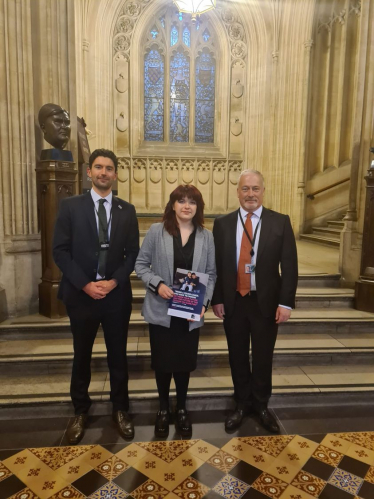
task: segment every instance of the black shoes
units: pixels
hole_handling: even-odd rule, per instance
[[[177,409],[175,414],[176,418],[175,424],[177,429],[177,430],[181,436],[189,437],[192,433],[192,425],[187,411],[184,407],[183,409]]]
[[[130,439],[134,438],[134,427],[130,417],[127,412],[123,411],[115,411],[113,414],[113,419],[121,436],[125,439]]]
[[[155,435],[158,437],[167,437],[169,433],[169,429],[170,415],[169,410],[159,410],[156,417],[155,428]]]
[[[267,408],[266,408],[256,412],[260,423],[264,428],[270,432],[275,433],[279,433],[280,429],[278,424],[274,417]]]
[[[235,411],[230,415],[226,418],[225,425],[225,430],[229,432],[231,432],[235,430],[240,427],[243,421],[244,416],[246,412],[243,408],[236,407]]]
[[[83,436],[87,420],[87,414],[81,414],[74,417],[74,419],[70,422],[66,431],[66,436],[69,443],[74,445],[80,442]]]

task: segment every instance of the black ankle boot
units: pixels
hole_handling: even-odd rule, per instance
[[[184,407],[183,409],[177,409],[176,412],[176,421],[175,423],[178,431],[181,436],[187,436],[185,437],[191,436],[192,432],[192,425],[187,411]]]
[[[159,410],[156,417],[155,428],[155,435],[158,437],[167,437],[169,433],[169,429],[170,415],[169,410]]]

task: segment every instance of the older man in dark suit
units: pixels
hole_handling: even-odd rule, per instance
[[[134,206],[112,195],[112,186],[117,176],[118,161],[113,152],[101,148],[91,154],[87,172],[92,181],[92,190],[86,194],[65,199],[61,203],[56,223],[53,245],[53,254],[56,263],[63,273],[58,296],[64,301],[70,319],[74,346],[74,357],[71,382],[71,394],[76,416],[70,423],[67,430],[68,441],[74,444],[79,442],[83,435],[91,402],[88,392],[91,376],[90,364],[93,346],[98,329],[101,323],[104,333],[111,386],[110,398],[113,405],[113,417],[122,436],[131,439],[134,435],[133,425],[129,416],[128,377],[126,352],[128,327],[131,311],[132,296],[130,278],[139,249],[139,229]]]
[[[216,250],[217,281],[212,301],[213,309],[216,316],[223,320],[228,344],[230,365],[233,379],[236,409],[226,420],[225,425],[227,431],[234,430],[240,426],[246,412],[255,411],[261,424],[268,430],[275,433],[279,432],[279,425],[268,408],[272,387],[272,359],[279,324],[288,320],[294,307],[298,275],[296,244],[289,217],[263,207],[263,198],[265,189],[263,175],[255,170],[245,170],[240,174],[237,192],[240,205],[239,210],[216,219],[213,231]],[[252,351],[252,367],[249,358],[250,343]]]

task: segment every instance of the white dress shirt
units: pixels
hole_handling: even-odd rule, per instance
[[[252,213],[251,221],[252,223],[252,230],[253,238],[255,233],[257,225],[260,224],[257,231],[254,247],[253,246],[254,254],[251,260],[251,264],[256,264],[259,243],[261,230],[261,217],[263,209],[262,204],[259,208]],[[237,222],[236,241],[236,257],[237,269],[238,267],[241,247],[242,237],[247,237],[244,233],[243,225],[240,219],[240,216],[238,212]],[[254,291],[256,290],[256,271],[251,274],[251,290]],[[241,207],[240,206],[240,211],[244,224],[246,223],[246,218],[250,214]],[[283,305],[278,305],[280,306],[291,310],[291,307]]]
[[[106,197],[102,197],[91,188],[91,196],[93,200],[94,204],[94,208],[97,227],[99,233],[99,218],[98,220],[99,201],[104,198],[106,201],[104,205],[106,211],[108,224],[108,239],[110,239],[111,221],[112,198],[112,191]],[[99,280],[103,279],[103,276],[100,276],[100,274],[97,274],[96,279]]]

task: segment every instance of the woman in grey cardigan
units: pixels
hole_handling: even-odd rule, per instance
[[[144,318],[149,324],[151,351],[151,365],[155,372],[160,404],[160,409],[157,414],[155,428],[155,436],[167,436],[169,431],[170,412],[169,407],[169,393],[171,378],[174,377],[177,395],[176,426],[182,436],[189,436],[192,432],[192,426],[186,408],[186,401],[190,372],[196,369],[196,365],[200,326],[203,325],[205,312],[208,307],[213,293],[216,277],[214,243],[212,233],[203,227],[203,213],[204,203],[200,191],[192,185],[180,185],[171,194],[163,216],[163,222],[152,225],[144,240],[135,265],[135,271],[146,287],[146,294],[142,311]],[[209,274],[209,278],[205,294],[203,311],[199,320],[193,321],[167,315],[169,301],[173,295],[172,286],[177,268]]]

